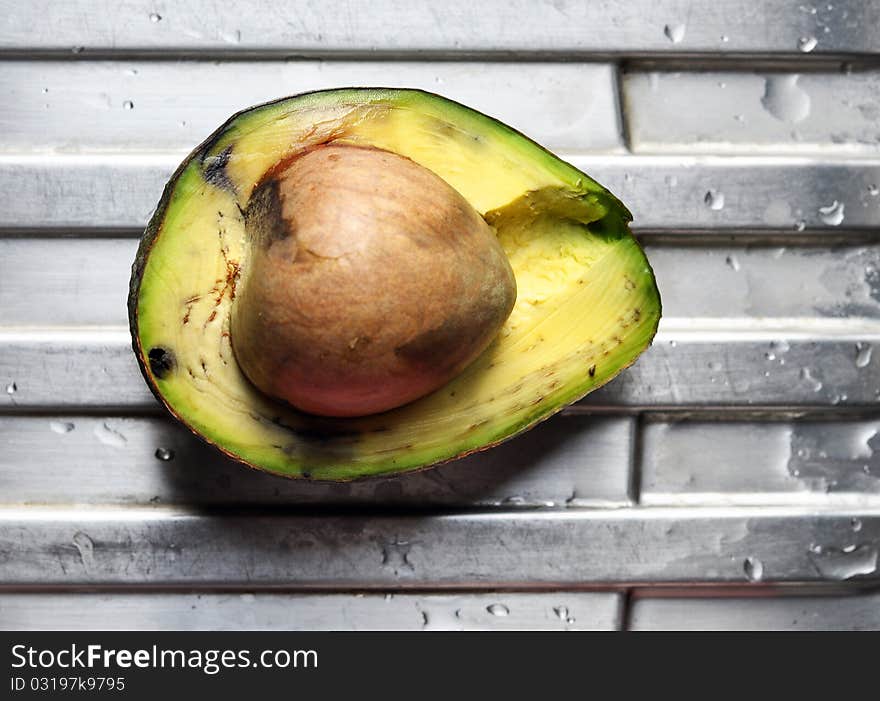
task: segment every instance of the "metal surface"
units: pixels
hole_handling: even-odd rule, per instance
[[[183,628],[205,630],[376,630],[614,630],[621,626],[622,595],[611,593],[498,593],[450,595],[446,594],[357,594],[211,593],[129,593],[106,594],[0,594],[0,629],[15,630],[34,627],[35,621],[50,630],[102,629],[107,630],[177,630]]]
[[[682,508],[633,508],[512,511],[502,508],[481,513],[407,514],[374,513],[298,515],[225,510],[217,513],[155,505],[151,507],[105,508],[7,508],[0,511],[0,580],[14,586],[152,585],[369,589],[414,588],[565,589],[599,585],[686,584],[709,580],[716,584],[742,583],[751,580],[795,584],[845,581],[878,584],[878,541],[880,537],[880,507],[829,509],[794,507]],[[755,562],[760,563],[760,576],[755,576]]]
[[[633,602],[629,620],[630,626],[636,630],[681,630],[685,629],[720,630],[877,630],[880,626],[880,595],[874,594],[837,596],[730,598],[640,599]]]
[[[266,0],[254,0],[244,16],[239,6],[199,0],[182,5],[141,0],[114,2],[114,12],[106,12],[105,6],[84,0],[62,3],[34,0],[25,12],[11,0],[0,5],[6,19],[0,32],[0,47],[22,51],[43,50],[90,52],[149,51],[288,54],[350,52],[372,55],[378,52],[494,53],[499,52],[609,52],[613,53],[736,52],[799,53],[809,46],[811,52],[878,52],[880,45],[875,29],[880,21],[880,11],[874,3],[855,0],[824,3],[724,1],[710,3],[686,0],[616,2],[612,0],[585,3],[577,1],[486,0],[478,4],[464,0],[439,3],[423,0],[343,1],[329,7],[304,0],[280,4]]]
[[[357,85],[383,85],[394,75],[394,84],[436,92],[496,117],[552,148],[570,150],[607,150],[621,147],[615,87],[617,73],[613,64],[535,63],[290,61],[240,62],[75,61],[22,61],[9,64],[0,75],[0,95],[10,103],[0,116],[5,151],[38,150],[60,154],[95,151],[188,152],[236,111],[283,96],[319,89]]]
[[[250,3],[250,8],[204,1],[92,3],[0,3],[0,186],[5,196],[0,215],[0,628],[294,628],[877,628],[880,528],[880,182],[879,2],[555,2],[413,3]],[[458,99],[520,128],[608,186],[630,206],[663,294],[664,318],[653,348],[611,384],[530,433],[496,449],[420,474],[344,485],[295,483],[247,470],[223,458],[164,416],[143,382],[131,353],[124,303],[136,240],[171,173],[190,150],[234,110],[281,95],[322,87],[375,83],[421,87]]]
[[[11,417],[0,422],[0,443],[6,447],[0,458],[0,504],[175,504],[183,506],[322,505],[416,508],[502,506],[510,509],[555,506],[623,506],[629,504],[632,418],[557,417],[514,442],[482,455],[474,456],[402,479],[377,479],[342,485],[284,480],[240,466],[195,439],[185,429],[159,418],[56,416],[46,417]]]

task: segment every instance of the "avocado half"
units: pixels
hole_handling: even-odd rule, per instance
[[[186,158],[168,184],[142,239],[133,268],[128,309],[134,350],[150,389],[177,419],[225,454],[252,467],[289,477],[340,480],[402,472],[446,461],[496,444],[525,430],[612,379],[651,343],[661,314],[660,298],[649,262],[627,227],[632,216],[620,201],[592,179],[505,124],[445,98],[418,90],[357,88],[312,92],[278,100],[237,113]],[[518,294],[514,309],[490,347],[446,386],[419,400],[389,412],[358,418],[322,418],[299,412],[260,393],[238,368],[230,341],[230,309],[239,275],[248,266],[249,244],[242,217],[252,190],[270,168],[300,151],[331,142],[384,149],[409,158],[440,176],[467,199],[495,230],[514,270]]]

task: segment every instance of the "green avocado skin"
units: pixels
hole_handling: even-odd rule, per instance
[[[654,275],[641,247],[629,231],[630,211],[604,187],[511,128],[495,120],[430,92],[384,88],[354,88],[307,93],[279,99],[236,113],[187,156],[169,180],[140,241],[132,267],[127,307],[134,354],[149,388],[168,411],[198,437],[242,464],[290,478],[342,481],[407,472],[436,465],[493,446],[528,429],[607,382],[635,362],[653,340],[661,315],[661,302]],[[168,229],[165,222],[170,208],[190,194],[189,183],[234,189],[222,167],[234,151],[235,138],[258,113],[279,108],[298,110],[298,105],[337,104],[393,104],[417,111],[426,105],[435,112],[447,113],[470,127],[488,132],[538,161],[559,180],[559,185],[522,193],[521,197],[483,215],[489,223],[500,230],[509,225],[521,227],[554,221],[581,228],[588,235],[616,247],[622,264],[637,280],[640,294],[637,312],[626,326],[628,335],[614,349],[606,348],[600,361],[585,361],[579,375],[568,376],[560,388],[539,388],[530,394],[532,406],[519,408],[505,419],[503,410],[494,415],[488,406],[477,408],[446,444],[425,428],[424,436],[408,428],[407,408],[372,417],[339,420],[311,417],[281,405],[270,415],[257,409],[259,430],[279,431],[278,443],[253,450],[236,436],[203,423],[185,402],[169,400],[166,383],[179,376],[175,353],[145,346],[139,311],[142,301],[143,284],[154,250],[163,236],[186,236],[186,232]],[[391,439],[398,427],[407,438],[394,444]]]

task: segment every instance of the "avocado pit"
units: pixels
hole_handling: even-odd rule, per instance
[[[458,192],[431,171],[405,157],[379,149],[329,143],[301,153],[271,169],[254,190],[245,211],[245,229],[249,247],[231,311],[231,342],[238,364],[251,382],[264,393],[311,414],[344,417],[378,413],[409,403],[445,385],[487,348],[509,315],[516,300],[516,284],[512,268],[492,228]]]

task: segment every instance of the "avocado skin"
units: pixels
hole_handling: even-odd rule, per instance
[[[420,464],[374,471],[358,471],[304,467],[297,472],[282,472],[256,463],[229,449],[196,428],[171,405],[156,383],[162,372],[174,372],[174,360],[155,362],[150,358],[150,351],[160,349],[144,347],[139,336],[138,302],[141,285],[150,255],[158,238],[181,176],[196,160],[206,182],[218,187],[234,191],[236,187],[226,172],[226,166],[233,148],[227,147],[217,155],[210,152],[230,131],[241,117],[258,110],[312,95],[359,92],[370,93],[394,92],[429,97],[473,111],[449,99],[427,91],[379,87],[319,90],[283,97],[241,110],[232,115],[185,158],[165,185],[161,197],[140,241],[132,267],[127,306],[133,349],[141,372],[151,392],[170,414],[201,440],[233,460],[251,468],[268,471],[279,476],[336,482],[358,480],[426,469],[493,447],[524,432],[615,377],[636,362],[640,353],[650,346],[662,315],[662,304],[653,272],[645,257],[645,272],[648,283],[653,289],[653,308],[650,326],[646,327],[646,340],[640,349],[625,362],[615,366],[613,372],[600,378],[595,363],[584,369],[584,377],[588,382],[574,391],[562,402],[507,429],[502,436],[465,450]],[[599,234],[605,226],[619,232],[618,226],[630,237],[628,226],[633,217],[624,204],[606,188],[585,176],[587,187],[609,206],[612,216],[605,220],[592,223]],[[292,429],[306,443],[343,439],[343,443],[354,441],[360,434],[358,430],[336,425],[331,422],[325,426],[318,420],[311,426]],[[521,139],[556,160],[556,156],[521,133],[490,117],[475,113],[486,121]],[[639,242],[632,237],[632,245],[644,258],[644,252]],[[470,425],[471,431],[480,428],[487,420]],[[533,404],[540,404],[546,397],[540,396]]]

